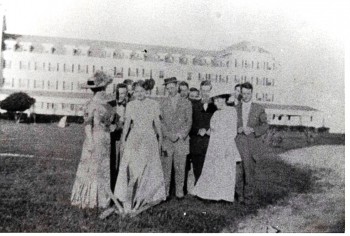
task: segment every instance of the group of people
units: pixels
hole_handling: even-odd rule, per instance
[[[239,84],[232,88],[227,85],[212,85],[209,80],[201,82],[199,90],[190,88],[185,81],[179,81],[174,77],[164,79],[164,84],[168,97],[158,100],[148,97],[154,85],[154,79],[141,80],[131,83],[127,81],[117,85],[115,101],[108,101],[105,90],[112,80],[109,76],[102,72],[96,72],[83,87],[92,89],[94,96],[86,105],[84,114],[85,136],[81,158],[72,191],[71,203],[82,208],[105,208],[103,215],[107,216],[113,212],[124,215],[135,215],[169,198],[171,193],[172,173],[175,179],[175,196],[181,200],[187,192],[186,181],[189,170],[193,171],[195,181],[194,186],[189,193],[202,199],[219,200],[249,204],[256,202],[255,185],[255,171],[261,143],[259,139],[268,129],[266,114],[261,105],[252,102],[253,86],[249,83]]]

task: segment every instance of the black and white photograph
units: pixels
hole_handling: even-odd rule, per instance
[[[1,57],[0,70],[0,233],[345,233],[345,84],[348,23],[348,3],[344,0],[283,0],[40,0],[0,0]]]

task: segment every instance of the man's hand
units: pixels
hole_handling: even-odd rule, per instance
[[[254,129],[250,127],[245,127],[243,131],[246,135],[249,135],[254,132]]]
[[[117,126],[116,129],[118,130],[122,130],[123,128],[124,122],[120,120],[117,122]]]
[[[206,129],[202,128],[200,130],[199,128],[198,134],[203,137],[206,133]]]
[[[116,130],[117,126],[115,124],[111,124],[113,125],[110,125],[110,132],[114,132]]]
[[[243,133],[243,127],[239,127],[237,131],[239,134],[242,133]]]
[[[169,134],[168,136],[167,134],[168,139],[172,142],[176,142],[179,138],[178,135]]]
[[[208,129],[206,132],[206,133],[209,137],[211,133],[211,129]]]

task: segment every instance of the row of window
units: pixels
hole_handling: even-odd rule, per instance
[[[62,90],[67,91],[81,90],[80,82],[64,81],[41,80],[31,79],[24,79],[20,78],[16,81],[15,77],[10,79],[5,79],[5,87],[8,87],[15,88],[13,87],[32,89]],[[249,82],[253,84],[261,86],[275,86],[274,79],[264,77],[263,78],[255,77],[247,78],[247,76],[240,76],[234,75],[234,83],[240,83]],[[198,73],[198,81],[210,80],[216,83],[229,83],[229,76],[215,75]],[[188,72],[188,80],[191,80],[193,76],[193,72]],[[160,70],[160,78],[164,78],[164,72]],[[113,91],[115,91],[115,84],[112,86],[114,87]],[[158,92],[155,93],[158,95]]]
[[[268,86],[275,86],[275,80],[267,77],[262,77],[262,78],[251,76],[250,78],[246,76],[243,76],[243,75],[240,77],[236,75],[234,77],[234,82],[237,83],[242,83],[249,82],[253,85]]]
[[[103,66],[102,66],[98,68],[94,65],[93,64],[91,68],[89,65],[71,64],[62,63],[64,64],[57,63],[35,62],[29,62],[19,61],[18,64],[18,68],[20,70],[26,70],[43,71],[60,72],[60,71],[64,72],[79,73],[84,73],[86,74],[93,73],[97,70],[104,70]],[[17,69],[17,68],[13,67],[12,66],[12,61],[8,60],[4,60],[3,63],[3,68],[12,69],[10,68]]]
[[[34,105],[34,109],[35,109],[39,108],[43,110],[43,109],[50,110],[57,110],[72,111],[78,111],[82,110],[83,106],[84,105],[79,104],[61,103],[39,102],[41,103],[36,102]]]
[[[253,61],[242,60],[241,63],[241,68],[253,69],[257,69],[257,70],[261,69],[266,70],[275,70],[277,69],[275,63],[269,64],[269,62],[265,61],[262,62],[256,61],[251,60]],[[239,63],[238,62],[236,58],[235,60],[235,66],[237,69]]]
[[[27,62],[19,61],[19,65],[18,69],[21,70],[47,71],[55,72],[59,72],[82,73],[87,74],[92,73],[92,74],[96,72],[96,70],[100,70],[104,71],[105,68],[102,66],[98,67],[94,65],[91,66],[87,65],[59,63],[51,63],[41,62],[43,63],[35,62]],[[150,70],[135,68],[130,68],[129,66],[127,73],[129,77],[137,77],[152,78],[153,76],[153,72],[151,68]],[[115,77],[122,78],[124,77],[124,67],[113,67],[113,74]],[[8,60],[4,60],[3,64],[3,68],[12,69],[12,62]],[[159,78],[164,78],[164,71],[159,71]]]
[[[79,91],[83,89],[81,89],[81,85],[79,82],[57,81],[45,80],[27,79],[23,79],[19,78],[19,79],[12,78],[10,79],[4,78],[4,87],[18,88],[23,89],[32,89],[53,90],[74,91]]]
[[[277,120],[281,121],[283,119],[285,120],[286,117],[288,121],[292,120],[292,119],[296,120],[294,119],[300,120],[301,118],[301,116],[299,115],[279,115],[273,114],[272,116],[272,120]],[[310,116],[310,122],[314,121],[313,120],[313,116]]]
[[[234,61],[234,67],[236,68],[255,69],[260,70],[258,69],[269,70],[276,70],[276,66],[275,63],[270,63],[270,65],[268,61],[258,62],[260,61],[252,61],[242,60],[240,64],[236,58]],[[19,61],[19,69],[26,69],[30,70],[33,67],[34,70],[42,70],[55,71],[59,71],[59,63],[50,63],[42,62],[43,63],[35,62],[29,62]],[[207,63],[202,60],[197,60],[193,59],[193,65],[208,65],[224,67],[230,67],[230,61],[224,62],[226,63],[220,62],[213,62],[210,64]],[[66,64],[63,64],[63,72],[74,72],[74,64],[70,65],[66,68]],[[77,71],[83,73],[89,73],[88,65],[80,67],[80,65],[78,65]],[[4,61],[3,68],[11,68],[11,61]],[[186,62],[181,64],[187,64]],[[180,62],[182,61],[184,60],[180,60]]]
[[[84,106],[80,104],[62,103],[58,103],[42,102],[38,103],[38,102],[34,104],[34,109],[40,108],[41,109],[51,110],[76,111],[81,111],[83,107]],[[259,94],[257,93],[256,95],[257,101],[272,102],[274,97],[272,93],[272,95],[266,94]],[[276,119],[280,120],[282,119],[282,115],[277,117],[274,113],[272,119]],[[288,116],[288,120],[290,120],[290,116]],[[270,96],[272,99],[267,98]],[[311,120],[309,121],[312,121],[312,117],[311,115]],[[259,96],[263,96],[262,98]]]
[[[62,103],[58,103],[42,102],[38,102],[34,104],[34,109],[41,108],[39,109],[45,110],[43,109],[50,110],[54,110],[73,111],[82,111],[83,107],[84,106],[80,104]],[[257,92],[256,97],[257,101],[269,102],[273,102],[274,97],[272,93],[272,95],[266,94],[258,94]],[[282,116],[278,116],[273,115],[272,119],[276,119],[281,120],[282,118]],[[290,116],[288,116],[288,120],[290,120]],[[312,115],[310,120],[311,122],[312,120]],[[268,98],[268,97],[272,97],[273,98]]]
[[[87,91],[87,89],[85,89],[81,88],[81,83],[77,82],[60,81],[42,80],[38,80],[34,79],[34,80],[20,78],[16,80],[15,78],[8,79],[4,78],[5,83],[4,87],[10,88],[29,89],[47,90],[68,91],[79,91],[83,90]],[[165,95],[165,91],[163,87],[159,88],[157,85],[154,90],[151,91],[151,95]],[[116,84],[113,84],[113,92],[117,91],[116,90]]]
[[[252,76],[249,78],[246,76],[241,75],[243,76],[234,75],[233,79],[234,83],[242,83],[249,82],[254,85],[271,86],[275,86],[275,82],[274,79],[263,77],[261,78]],[[198,73],[198,81],[209,80],[213,82],[220,83],[228,83],[230,79],[228,75],[224,76],[216,74],[209,74],[205,73],[205,74]],[[192,80],[193,76],[193,72],[188,72],[187,79],[188,80]]]
[[[256,101],[267,102],[273,102],[274,100],[274,94],[267,93],[257,92],[256,95]]]
[[[42,63],[35,62],[33,68],[31,62],[29,62],[26,64],[21,61],[19,63],[19,69],[23,70],[25,69],[32,70],[30,69],[39,70],[56,71],[60,71],[60,63],[53,64],[44,62]],[[256,85],[270,86],[274,86],[274,79],[270,79],[264,77],[260,79],[257,77],[254,79],[253,75],[250,79],[245,76],[238,77],[240,76],[234,75],[234,82],[237,83],[249,82]],[[225,76],[223,75],[203,73],[198,73],[198,81],[209,80],[215,82],[224,83],[228,83],[229,79],[228,75]],[[129,66],[127,73],[128,77],[132,77],[153,78],[153,73],[152,69],[148,70],[143,68],[130,68]],[[63,64],[61,69],[65,72],[70,72],[74,73],[76,68],[76,73],[84,73],[88,74],[90,70],[89,69],[89,65],[85,65],[83,66],[79,64],[75,65],[76,64]],[[124,67],[114,67],[113,72],[114,76],[118,78],[124,78]],[[161,80],[165,78],[165,74],[163,70],[160,70],[158,76]],[[4,68],[11,68],[11,61],[4,61]],[[194,76],[192,72],[188,72],[187,76],[187,80],[192,80]],[[95,65],[92,65],[91,72],[94,73],[97,69]],[[97,68],[103,71],[105,67],[101,66],[102,67]]]

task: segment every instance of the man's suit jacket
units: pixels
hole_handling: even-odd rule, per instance
[[[171,135],[175,135],[180,134],[183,138],[178,140],[175,144],[181,147],[177,147],[185,153],[183,154],[189,154],[189,134],[192,124],[192,106],[190,101],[185,98],[179,97],[176,105],[176,109],[174,111],[170,97],[168,97],[163,100],[160,103],[162,123],[162,130],[164,138],[163,143],[163,148],[168,149],[173,143],[169,138]]]
[[[117,126],[115,130],[109,134],[111,134],[111,142],[119,141],[121,138],[123,128],[119,123],[120,116],[115,112],[115,114],[112,123],[113,124]],[[116,100],[114,100],[109,102],[108,103],[114,108],[112,109],[116,109],[117,104]],[[126,104],[126,102],[124,106],[125,108]]]
[[[245,155],[245,150],[251,154],[248,155],[252,155],[255,160],[257,159],[261,150],[261,144],[259,138],[267,132],[268,128],[267,117],[264,108],[260,105],[256,103],[252,103],[251,106],[248,118],[247,126],[254,129],[254,133],[248,135],[242,134],[238,134],[236,138],[238,146],[243,144],[247,147],[239,147],[241,155]],[[238,121],[237,122],[237,128],[241,127],[243,126],[242,111],[242,103],[239,103],[236,108],[237,112]]]
[[[190,153],[194,155],[205,155],[206,153],[209,141],[209,137],[208,135],[204,135],[203,137],[199,135],[198,134],[199,129],[204,128],[207,130],[210,128],[210,121],[213,114],[216,110],[217,110],[215,105],[212,102],[208,104],[208,107],[206,111],[204,109],[203,104],[200,99],[197,101],[193,101],[192,105],[193,111],[193,123],[192,128],[190,134],[191,137],[190,142]]]

